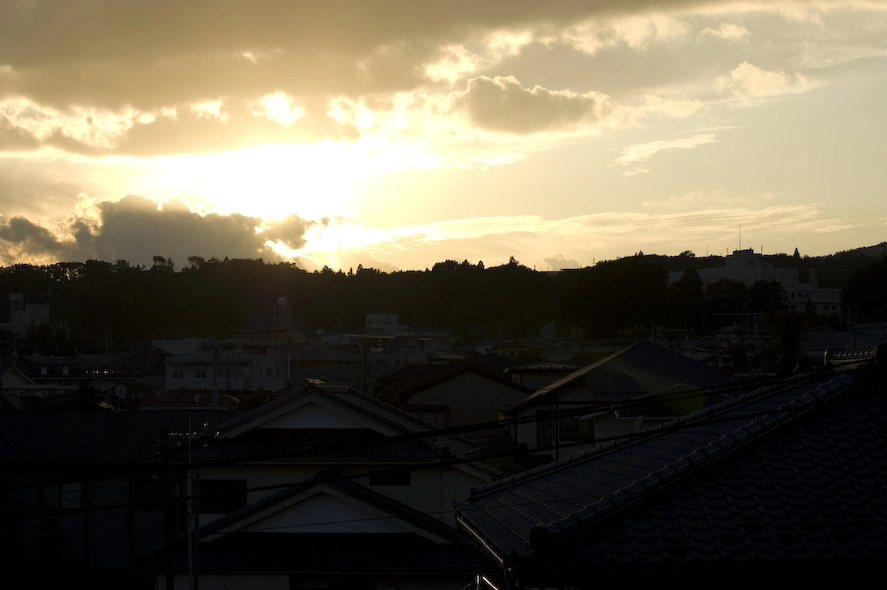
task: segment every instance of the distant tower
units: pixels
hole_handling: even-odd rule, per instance
[[[274,322],[275,328],[290,328],[292,324],[291,311],[291,306],[289,301],[286,297],[282,296],[277,300],[274,312]]]

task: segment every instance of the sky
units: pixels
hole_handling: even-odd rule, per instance
[[[502,265],[512,257],[537,271],[581,267],[638,253],[722,255],[739,248],[817,256],[881,243],[886,240],[887,1],[502,0],[326,0],[318,1],[0,0],[0,264],[101,260],[150,266],[157,255],[187,267],[189,256],[290,261],[303,268],[423,270],[444,259]]]

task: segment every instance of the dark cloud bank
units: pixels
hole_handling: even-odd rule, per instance
[[[280,256],[265,244],[269,241],[279,241],[294,249],[305,245],[304,232],[314,223],[292,216],[266,225],[261,219],[234,213],[227,215],[214,214],[202,215],[193,212],[180,201],[169,201],[159,210],[155,202],[143,197],[130,195],[117,202],[105,202],[100,205],[100,218],[98,222],[83,218],[72,218],[62,229],[63,236],[24,217],[0,218],[0,263],[7,265],[23,260],[47,263],[62,261],[83,261],[91,259],[108,261],[125,260],[134,265],[150,265],[154,256],[163,256],[180,266],[186,264],[189,256],[199,256],[205,258],[262,258],[267,261],[281,260]]]

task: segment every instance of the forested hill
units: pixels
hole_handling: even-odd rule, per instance
[[[347,272],[325,269],[311,274],[291,264],[242,259],[208,260],[192,256],[185,267],[177,268],[173,262],[157,255],[151,268],[130,265],[125,261],[68,262],[42,266],[20,264],[0,269],[1,322],[9,320],[9,294],[21,293],[25,304],[50,304],[50,323],[18,342],[25,347],[29,337],[39,337],[44,353],[55,353],[111,347],[118,350],[154,339],[199,336],[221,337],[270,326],[278,298],[288,298],[294,320],[308,334],[320,329],[362,331],[367,313],[398,313],[401,324],[417,328],[442,327],[488,338],[505,338],[538,334],[539,328],[555,319],[562,333],[579,326],[588,337],[616,335],[633,329],[648,330],[650,325],[686,325],[687,305],[697,305],[696,319],[703,317],[706,295],[668,287],[668,271],[723,265],[723,257],[697,258],[687,251],[680,256],[638,255],[600,263],[588,268],[555,272],[534,271],[513,259],[507,264],[489,267],[464,261],[443,261],[426,270],[386,273],[366,267]],[[866,318],[882,319],[886,297],[887,244],[818,258],[784,255],[764,256],[774,267],[817,268],[821,285],[845,288],[844,304],[854,305]],[[764,311],[775,303],[742,291],[732,303],[747,310]]]

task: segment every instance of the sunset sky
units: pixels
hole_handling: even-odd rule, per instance
[[[636,253],[721,255],[740,247],[816,256],[887,240],[887,3],[878,1],[480,0],[332,0],[314,1],[0,0],[0,264],[121,259],[150,266],[154,254],[170,258],[181,268],[189,256],[291,260],[307,269],[372,267],[386,271],[423,269],[446,259],[503,265],[511,256],[538,270],[583,266]]]

